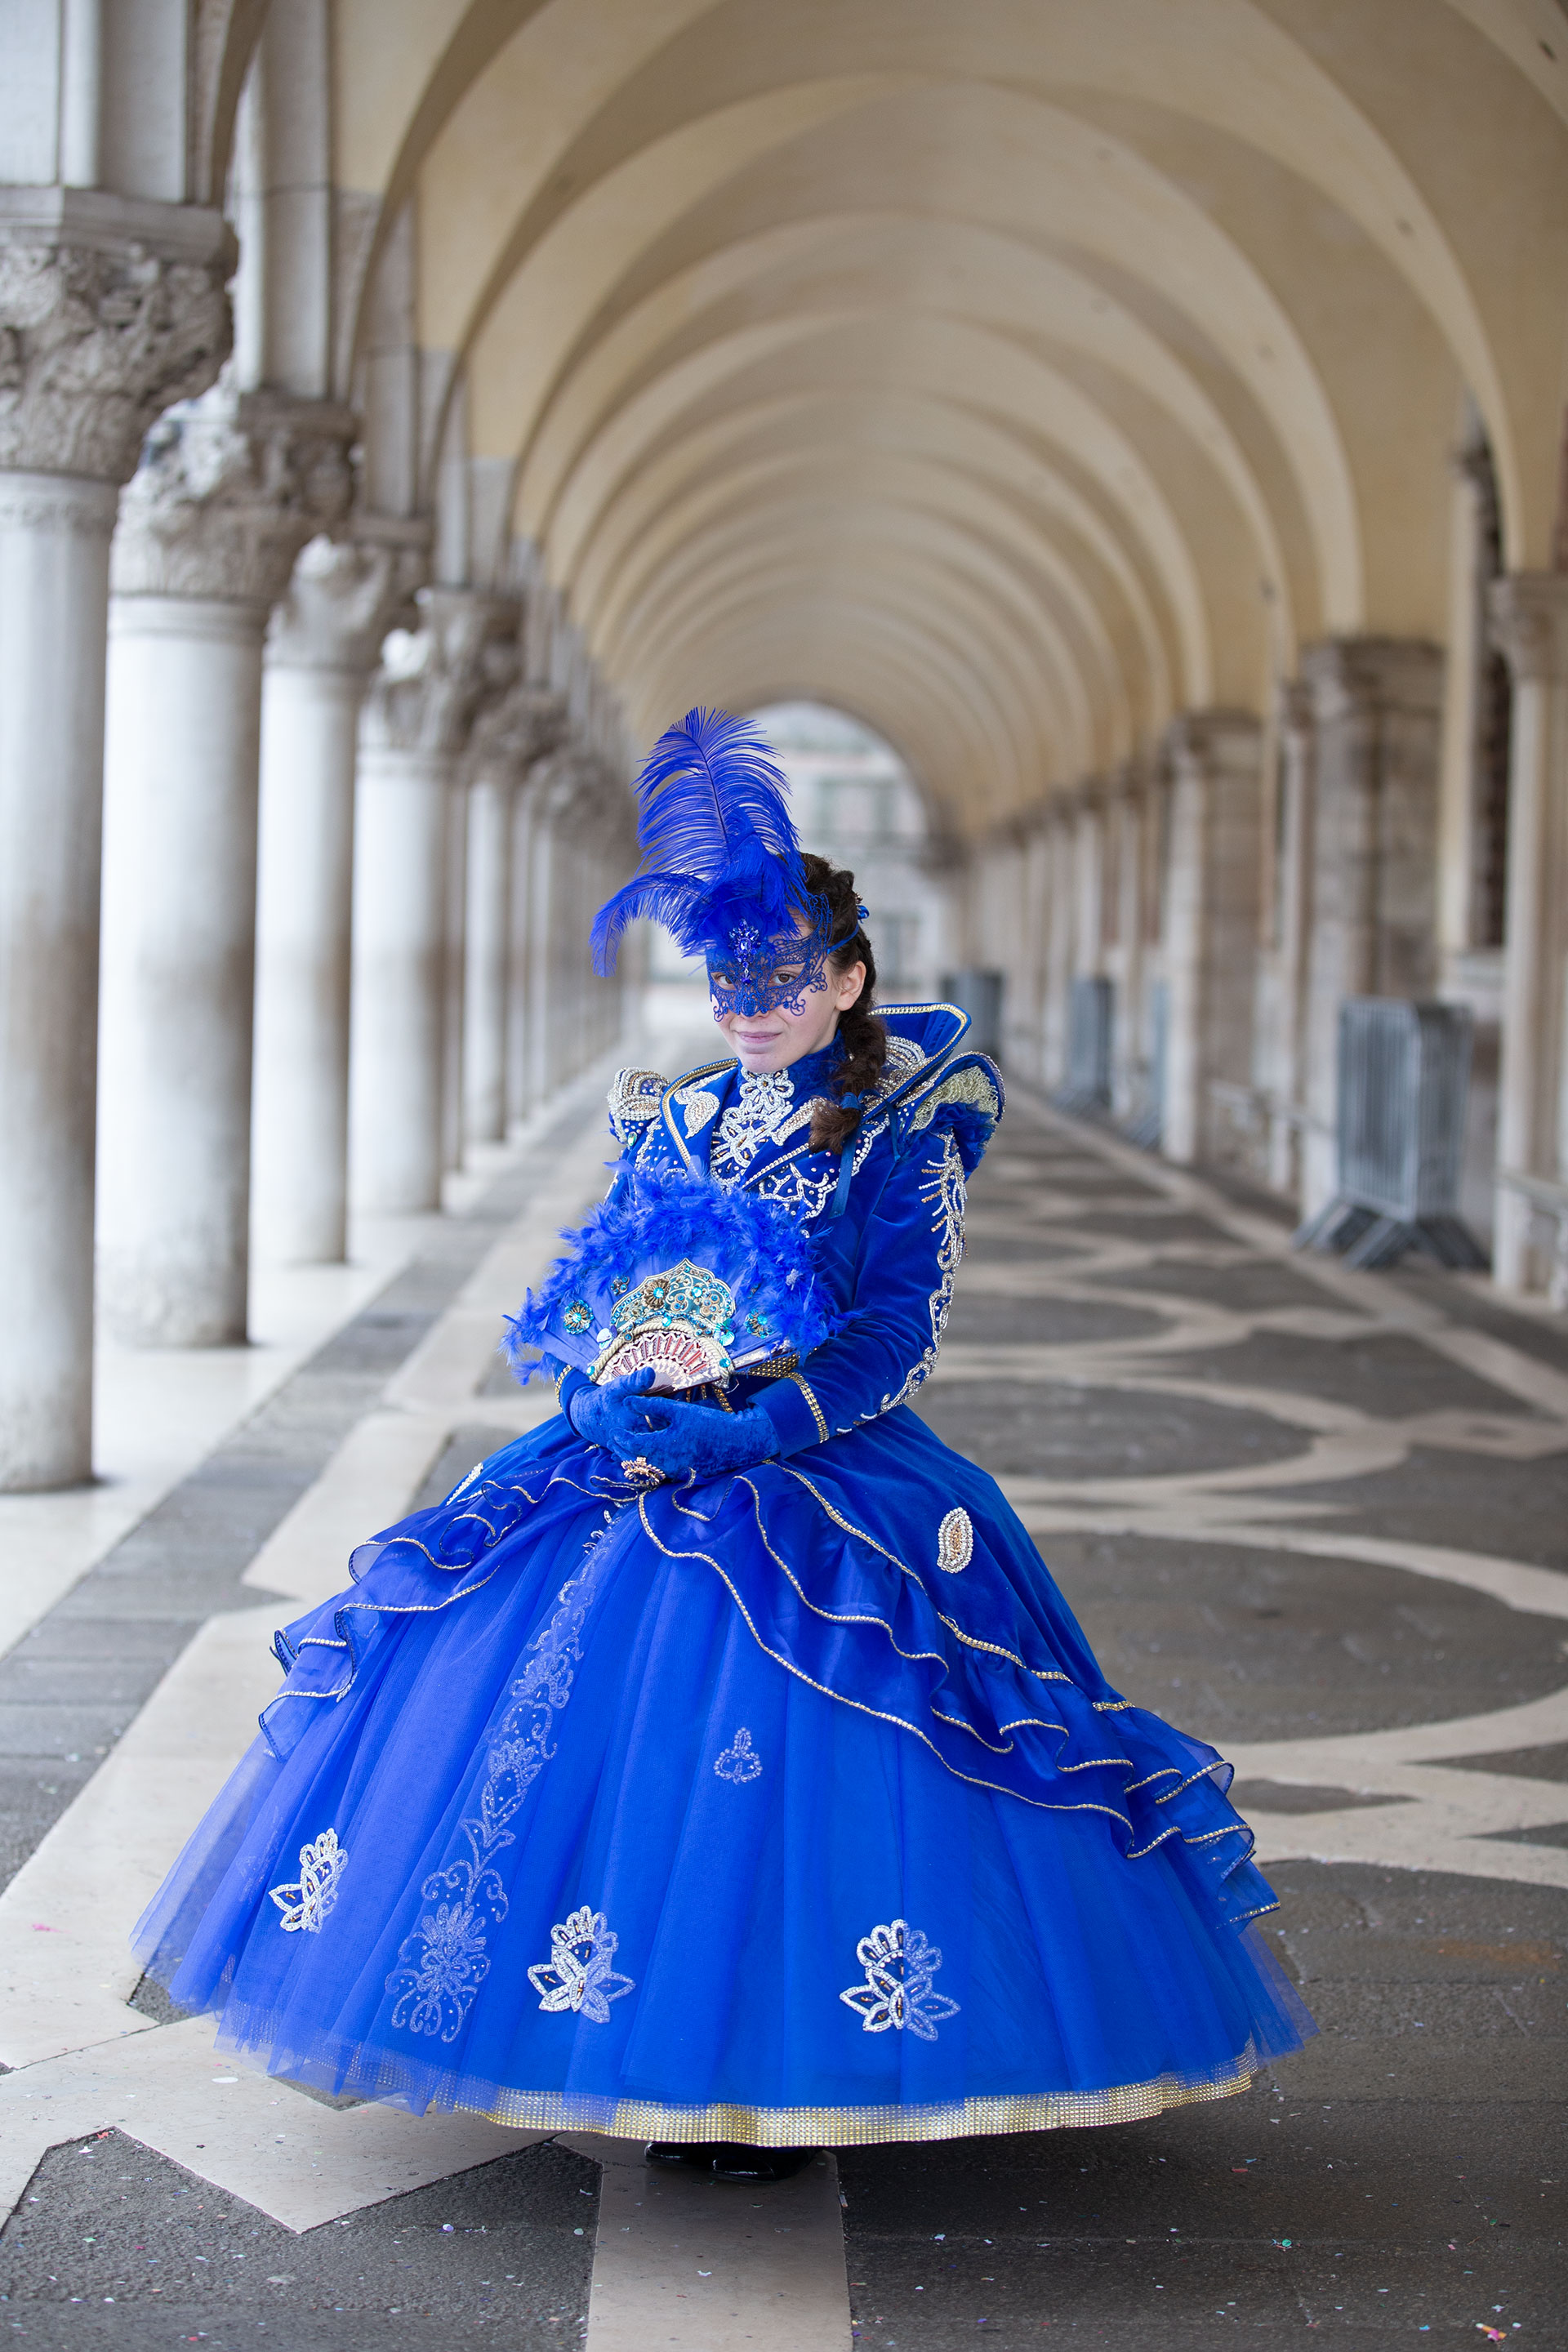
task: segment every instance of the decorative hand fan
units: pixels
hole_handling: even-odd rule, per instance
[[[780,1355],[805,1356],[828,1336],[837,1321],[822,1296],[805,1237],[788,1208],[744,1192],[727,1193],[708,1178],[679,1171],[639,1172],[626,1167],[607,1197],[580,1229],[562,1235],[570,1247],[508,1325],[505,1352],[521,1381],[541,1368],[522,1354],[534,1347],[584,1371],[601,1384],[651,1367],[655,1391],[669,1392],[716,1381]]]

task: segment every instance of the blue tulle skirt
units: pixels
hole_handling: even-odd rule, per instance
[[[415,1515],[353,1554],[353,1588],[279,1636],[286,1679],[261,1731],[136,1929],[138,1950],[180,2007],[216,2011],[222,2045],[281,2076],[415,2108],[461,2107],[517,2126],[776,2145],[845,2144],[1120,2121],[1232,2092],[1314,2030],[1253,1924],[1272,1905],[1216,1754],[1111,1691],[1031,1542],[993,1483],[901,1408],[791,1463],[640,1497],[559,1418],[497,1453],[442,1506]]]

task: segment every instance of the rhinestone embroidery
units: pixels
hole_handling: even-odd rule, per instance
[[[282,1885],[268,1891],[282,1915],[280,1924],[285,1932],[318,1933],[336,1902],[341,1880],[349,1855],[339,1844],[334,1828],[330,1827],[300,1849],[300,1879],[297,1884]]]
[[[710,1169],[719,1182],[730,1186],[743,1178],[763,1142],[777,1143],[795,1109],[794,1084],[786,1070],[763,1073],[747,1072],[742,1076],[738,1098],[721,1114],[710,1150]]]
[[[967,1511],[961,1507],[956,1507],[941,1520],[937,1540],[937,1564],[946,1573],[958,1573],[967,1566],[973,1555],[974,1540],[973,1527]]]
[[[399,1948],[399,1967],[386,1979],[386,1991],[395,1995],[392,2026],[454,2042],[490,1965],[487,1948],[489,1933],[506,1918],[510,1901],[494,1862],[516,1839],[510,1827],[533,1781],[555,1752],[550,1738],[555,1716],[570,1700],[582,1633],[603,1562],[602,1533],[588,1541],[586,1565],[562,1587],[556,1607],[534,1642],[489,1752],[476,1814],[459,1823],[468,1852],[424,1881],[421,1895],[433,1906]]]
[[[551,1960],[529,1968],[529,1979],[541,1996],[540,2009],[548,2012],[575,2011],[595,2023],[608,2022],[610,2002],[635,1989],[634,1980],[613,1970],[610,1964],[618,1948],[618,1937],[608,1930],[605,1915],[584,1906],[552,1927]]]
[[[749,1782],[762,1776],[763,1767],[752,1746],[751,1734],[746,1727],[740,1727],[731,1746],[719,1756],[713,1767],[716,1776],[733,1784]]]
[[[943,1960],[941,1951],[929,1944],[923,1933],[900,1918],[878,1926],[857,1944],[857,1957],[865,1970],[866,1983],[842,1990],[839,2000],[861,2014],[865,2032],[909,2030],[923,2041],[937,2041],[936,2022],[959,2013],[960,2003],[932,1990],[932,1981]]]

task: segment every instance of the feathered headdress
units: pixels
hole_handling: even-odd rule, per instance
[[[807,887],[795,828],[787,809],[785,780],[755,727],[723,711],[695,709],[659,739],[636,782],[642,866],[600,909],[591,932],[595,965],[602,974],[613,971],[619,937],[628,922],[648,918],[668,929],[686,954],[706,954],[711,964],[739,952],[742,961],[754,961],[761,943],[795,938],[804,918],[819,955],[827,913]]]

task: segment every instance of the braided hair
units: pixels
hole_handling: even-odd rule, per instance
[[[834,1097],[858,1097],[858,1102],[818,1102],[814,1110],[809,1139],[811,1149],[842,1152],[858,1129],[863,1111],[879,1079],[888,1051],[887,1029],[871,1009],[877,975],[874,953],[861,923],[859,901],[852,874],[809,852],[803,859],[807,885],[813,895],[826,900],[829,916],[829,967],[840,976],[858,962],[866,968],[860,996],[839,1014],[837,1034],[845,1054],[829,1082]]]

